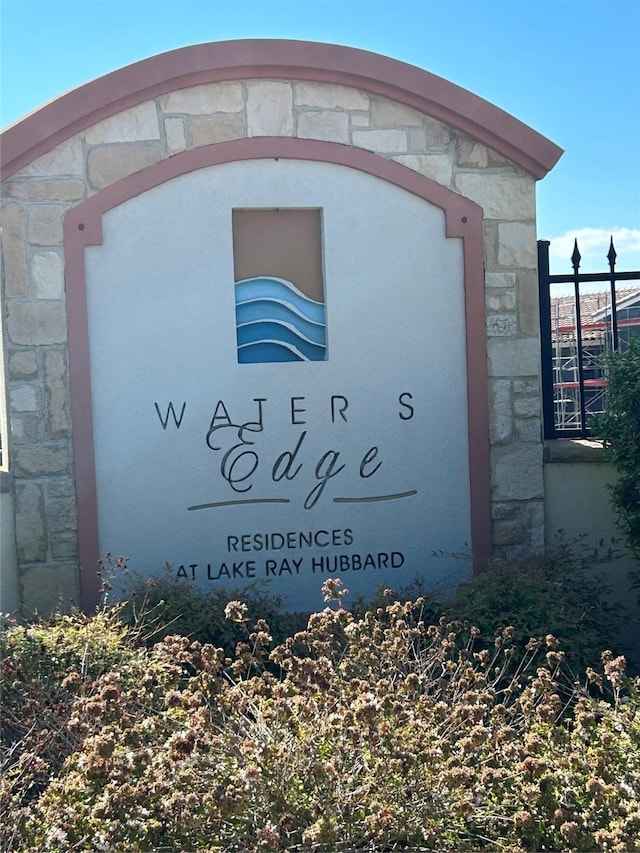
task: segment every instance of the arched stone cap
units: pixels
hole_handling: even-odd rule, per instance
[[[117,70],[64,94],[6,129],[1,135],[2,153],[1,177],[8,177],[75,134],[100,121],[142,102],[176,90],[201,84],[231,80],[258,79],[282,79],[321,82],[352,87],[402,103],[468,134],[501,154],[539,180],[555,165],[563,151],[552,142],[504,111],[464,89],[417,67],[367,51],[335,45],[303,41],[250,39],[201,44],[163,53]]]

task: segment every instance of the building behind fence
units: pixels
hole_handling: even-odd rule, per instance
[[[551,275],[549,269],[549,241],[538,241],[541,326],[542,370],[545,438],[587,438],[590,434],[590,422],[593,415],[603,411],[606,404],[606,355],[613,351],[624,350],[633,336],[640,333],[640,271],[622,272],[616,270],[616,251],[612,239],[608,255],[609,271],[601,273],[579,273],[581,257],[577,241],[571,258],[573,269],[571,274]],[[639,282],[630,287],[625,282]]]

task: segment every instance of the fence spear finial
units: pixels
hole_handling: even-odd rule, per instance
[[[574,272],[577,274],[581,259],[581,255],[578,248],[577,238],[575,238],[574,244],[574,248],[572,256],[571,255],[572,264],[574,268]]]
[[[612,272],[615,265],[617,255],[616,250],[615,250],[612,237],[611,235],[610,246],[607,256],[609,263],[609,265]]]

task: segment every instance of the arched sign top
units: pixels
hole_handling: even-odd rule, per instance
[[[456,85],[417,67],[371,52],[342,46],[305,41],[248,39],[195,45],[160,54],[117,70],[68,92],[6,129],[2,134],[2,178],[8,177],[75,134],[98,122],[149,99],[192,86],[221,81],[253,79],[283,79],[319,82],[352,87],[402,103],[468,134],[506,157],[537,179],[542,178],[560,158],[563,149],[498,107]]]

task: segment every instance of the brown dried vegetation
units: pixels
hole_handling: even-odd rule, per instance
[[[263,620],[252,622],[241,603],[228,606],[228,616],[244,626],[246,636],[233,659],[214,646],[171,635],[148,650],[121,620],[117,606],[89,618],[74,614],[43,625],[8,628],[3,638],[2,849],[29,851],[312,851],[430,849],[441,851],[640,850],[640,702],[636,685],[624,675],[624,659],[604,652],[601,671],[589,670],[584,684],[570,684],[562,674],[563,653],[552,635],[516,650],[509,627],[498,632],[493,649],[478,647],[478,631],[465,623],[424,620],[423,601],[397,602],[356,615],[343,608],[340,582],[332,581],[325,590],[333,606],[311,616],[307,627],[271,651],[270,629]]]

